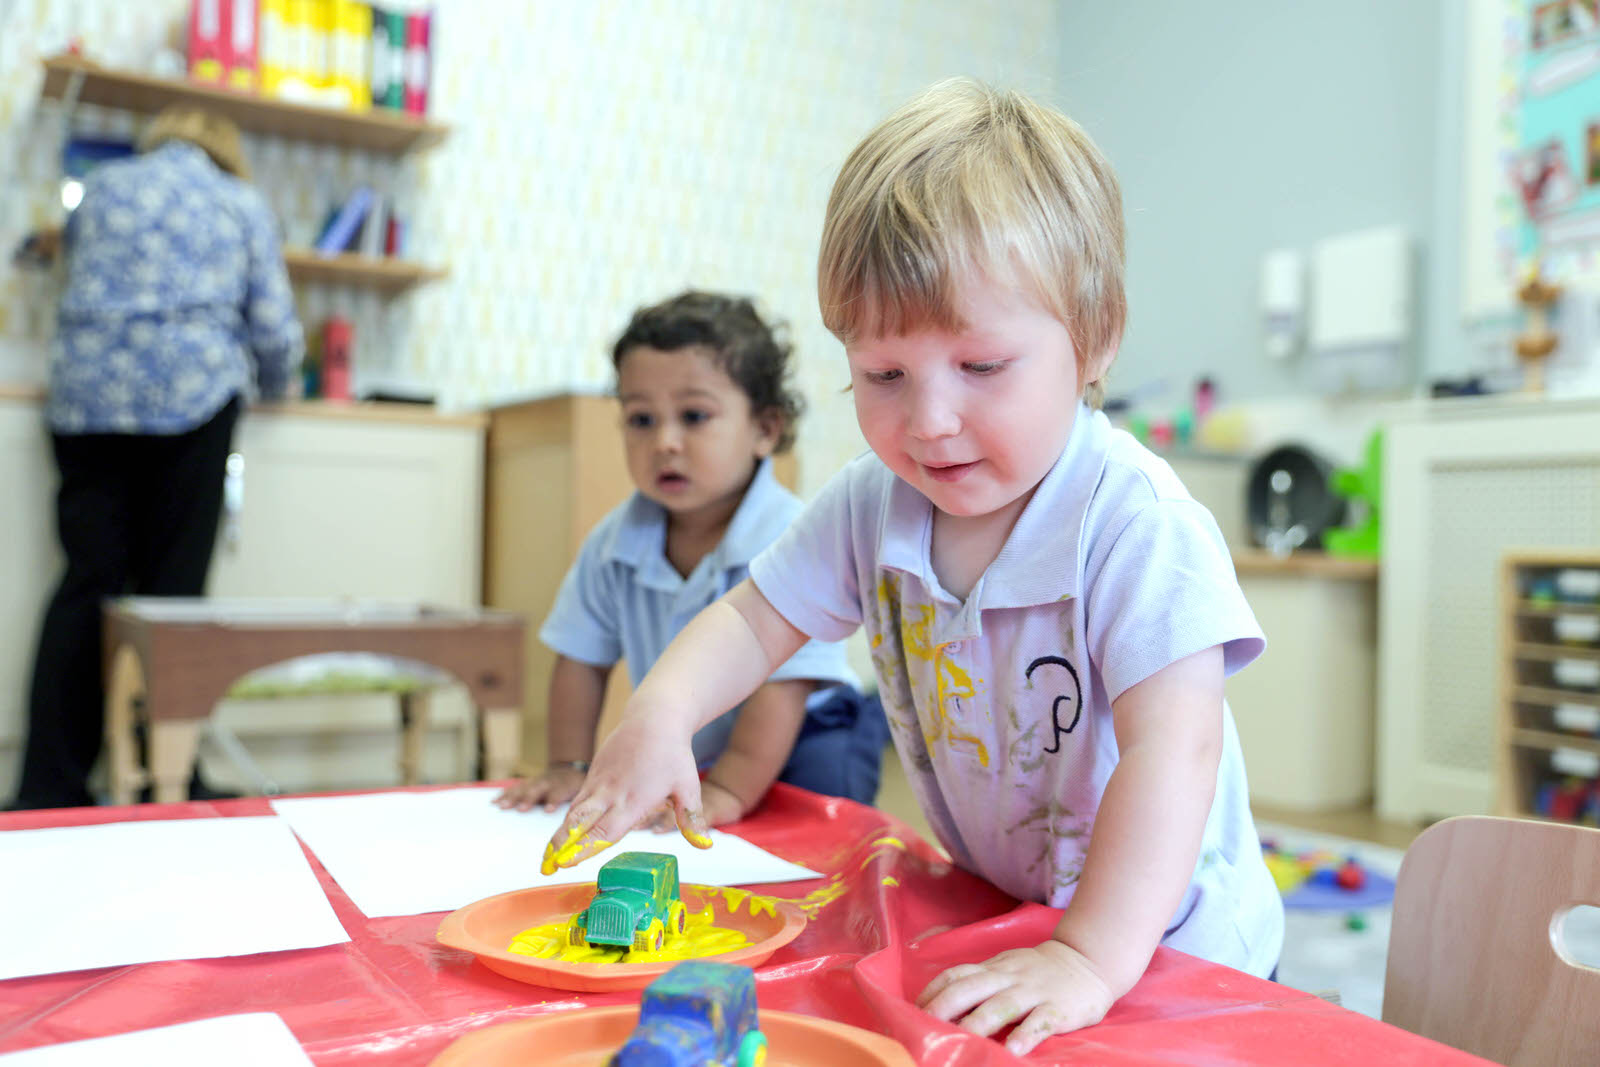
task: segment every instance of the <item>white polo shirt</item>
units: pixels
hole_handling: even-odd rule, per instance
[[[1265,641],[1235,579],[1231,556],[1211,515],[1189,495],[1168,465],[1097,413],[1081,406],[1067,445],[964,603],[941,588],[930,563],[932,505],[868,452],[830,481],[800,519],[749,565],[755,585],[787,620],[811,637],[834,641],[865,625],[892,735],[927,820],[955,861],[1019,898],[1064,908],[1074,893],[1102,794],[1118,759],[1111,704],[1122,692],[1179,659],[1221,644],[1229,675],[1260,654]],[[1249,810],[1243,762],[1231,712],[1223,705],[1224,740],[1216,791],[1195,873],[1163,941],[1175,948],[1265,977],[1278,962],[1283,930],[1282,902],[1264,862]]]
[[[585,539],[576,561],[565,575],[556,600],[539,633],[541,641],[559,655],[590,665],[609,666],[625,657],[635,687],[671,641],[694,616],[745,578],[750,560],[773,541],[802,511],[802,502],[775,479],[770,460],[763,460],[720,541],[685,578],[666,558],[666,509],[637,492],[603,518]],[[771,680],[810,679],[822,684],[808,700],[808,708],[822,704],[837,684],[857,684],[843,644],[813,641],[806,644],[772,674]],[[702,727],[693,738],[696,760],[703,766],[715,760],[726,746],[737,708]]]

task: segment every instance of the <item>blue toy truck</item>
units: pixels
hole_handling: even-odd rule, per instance
[[[661,951],[668,930],[681,935],[686,926],[686,910],[681,898],[676,858],[669,854],[630,852],[619,855],[605,864],[598,873],[596,894],[587,907],[572,918],[565,933],[568,946],[581,947],[587,944],[630,947],[636,951]]]
[[[614,1067],[763,1067],[767,1054],[767,1039],[760,1029],[753,971],[748,967],[705,961],[687,961],[679,964],[648,985],[643,995],[638,1026],[609,1062]]]

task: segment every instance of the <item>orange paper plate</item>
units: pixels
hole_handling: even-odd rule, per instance
[[[453,912],[442,921],[435,935],[440,943],[473,953],[485,966],[509,978],[538,985],[577,991],[608,991],[641,988],[681,960],[640,963],[572,963],[511,953],[507,948],[517,934],[533,926],[564,921],[588,905],[596,890],[594,882],[519,889],[487,898]],[[713,925],[740,931],[752,942],[749,946],[707,958],[754,967],[765,961],[777,949],[793,940],[807,923],[803,913],[791,903],[773,900],[774,913],[752,914],[743,890],[688,884],[680,886],[680,896],[690,913],[701,911],[709,902],[713,908]],[[730,905],[730,898],[740,901],[735,911]]]
[[[548,1067],[594,1067],[605,1063],[633,1030],[639,1017],[637,1005],[564,1011],[546,1017],[487,1027],[457,1039],[431,1063],[431,1067],[524,1067],[530,1063]],[[888,1038],[851,1026],[798,1014],[761,1010],[760,1025],[769,1042],[768,1067],[914,1067],[914,1062],[905,1048]]]

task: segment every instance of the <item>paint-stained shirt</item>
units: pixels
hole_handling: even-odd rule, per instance
[[[276,220],[258,191],[217,167],[198,146],[173,140],[144,155],[103,164],[87,177],[83,198],[66,225],[67,279],[58,314],[58,336],[52,361],[47,415],[53,431],[66,434],[99,433],[177,434],[202,425],[234,397],[248,394],[253,384],[266,399],[283,395],[302,352],[302,333],[280,249]]]
[[[749,568],[756,586],[788,621],[813,638],[837,640],[864,625],[893,738],[922,810],[953,860],[1019,898],[1064,907],[1074,894],[1104,788],[1119,759],[1111,706],[1127,689],[1184,657],[1222,645],[1227,674],[1239,670],[1263,650],[1264,639],[1236,581],[1229,552],[1211,515],[1190,496],[1166,463],[1083,406],[1061,455],[1038,487],[997,556],[963,601],[943,590],[931,566],[932,505],[868,452],[830,480],[811,507]],[[1172,947],[1265,977],[1277,963],[1284,928],[1281,900],[1264,862],[1248,804],[1244,766],[1231,712],[1223,705],[1224,739],[1216,789],[1196,870],[1163,940]]]
[[[746,578],[750,560],[770,544],[801,512],[803,505],[773,474],[770,459],[762,461],[718,545],[686,577],[679,574],[666,557],[666,509],[637,492],[602,519],[586,538],[576,561],[566,574],[555,603],[539,634],[543,643],[558,654],[591,665],[608,666],[625,657],[632,682],[636,687],[676,634],[702,610]],[[808,699],[808,712],[821,708],[838,684],[857,684],[842,643],[813,641],[806,644],[772,674],[771,681],[807,679],[822,683]],[[694,737],[694,754],[701,767],[715,761],[726,746],[735,718],[736,708],[702,727]]]

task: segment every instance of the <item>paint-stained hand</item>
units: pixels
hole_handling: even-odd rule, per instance
[[[1004,952],[980,964],[958,965],[939,974],[918,997],[918,1005],[940,1020],[958,1023],[963,1029],[988,1037],[1015,1023],[1004,1044],[1009,1052],[1024,1056],[1048,1036],[1084,1028],[1102,1020],[1116,998],[1088,959],[1063,942],[1052,940],[1038,946]]]
[[[599,750],[563,822],[547,846],[541,868],[547,875],[562,867],[574,865],[614,843],[666,804],[671,804],[679,830],[695,847],[710,848],[706,818],[701,808],[700,785],[689,736],[679,736],[645,715],[624,719]]]
[[[744,805],[734,794],[712,781],[704,779],[701,783],[702,797],[702,810],[706,824],[711,827],[718,827],[738,822],[745,813]],[[670,803],[659,811],[654,819],[649,825],[649,829],[657,833],[668,833],[677,829],[674,807]]]

